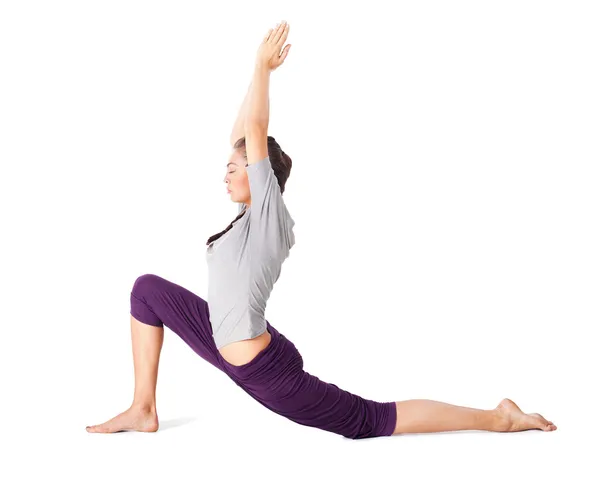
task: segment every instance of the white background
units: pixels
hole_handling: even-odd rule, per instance
[[[2,2],[0,9],[0,81],[2,388],[3,477],[261,477],[535,477],[540,476],[599,477],[590,453],[597,450],[597,410],[600,230],[598,10],[592,1],[316,2],[144,2],[106,1]],[[271,78],[270,131],[294,162],[283,198],[296,222],[296,241],[269,302],[265,316],[300,349],[308,372],[366,398],[384,401],[425,398],[488,410],[508,396],[527,412],[539,412],[557,424],[558,431],[513,433],[467,432],[395,436],[353,441],[319,429],[303,427],[265,409],[166,329],[157,390],[159,433],[88,434],[84,426],[104,422],[129,406],[134,389],[129,317],[129,292],[138,275],[157,274],[204,297],[207,290],[206,239],[226,227],[238,212],[224,186],[231,128],[251,77],[256,49],[267,31],[283,18],[290,23],[291,54]]]

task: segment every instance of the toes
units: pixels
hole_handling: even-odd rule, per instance
[[[545,431],[552,431],[557,429],[557,428],[553,422],[546,419],[540,414],[536,413],[533,413],[529,415],[533,417],[539,422],[537,423],[541,425],[540,426],[539,428]]]
[[[86,429],[88,432],[97,433],[101,433],[106,432],[106,427],[105,427],[102,425],[96,425],[92,426],[87,426]]]
[[[547,424],[543,421],[540,420],[536,421],[531,425],[537,429],[541,429],[543,431],[547,430],[546,429]]]
[[[536,427],[544,431],[548,431],[552,430],[553,425],[551,424],[540,415],[536,415],[540,417],[536,417],[535,421]]]

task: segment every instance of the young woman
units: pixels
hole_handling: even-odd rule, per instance
[[[290,50],[289,44],[283,48],[290,26],[283,22],[267,32],[258,50],[253,78],[232,131],[231,140],[233,149],[225,178],[232,201],[239,203],[238,215],[224,231],[209,238],[206,256],[209,273],[209,283],[207,300],[159,276],[148,274],[139,276],[132,287],[130,316],[135,376],[134,399],[129,409],[104,423],[86,428],[88,432],[110,433],[125,430],[153,432],[159,428],[155,397],[158,367],[165,325],[183,339],[197,354],[222,371],[257,401],[273,411],[299,424],[319,428],[353,439],[393,435],[402,433],[465,430],[518,431],[529,429],[555,430],[556,426],[538,414],[525,414],[510,399],[503,399],[495,409],[481,410],[427,400],[378,402],[347,392],[304,371],[302,357],[294,344],[267,321],[264,315],[267,300],[295,241],[294,222],[282,198],[285,183],[291,171],[291,161],[273,137],[267,135],[269,116],[269,74],[283,63]]]

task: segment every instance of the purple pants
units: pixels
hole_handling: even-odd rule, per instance
[[[131,294],[131,316],[146,324],[158,327],[165,325],[179,336],[200,356],[224,372],[240,387],[261,404],[278,414],[302,425],[319,428],[353,439],[393,435],[396,423],[396,402],[376,402],[350,393],[333,384],[325,382],[303,370],[303,359],[296,346],[267,321],[267,327],[272,337],[271,342],[248,363],[240,366],[235,366],[224,360],[217,348],[213,338],[207,301],[186,289],[154,274],[145,274],[136,279]]]

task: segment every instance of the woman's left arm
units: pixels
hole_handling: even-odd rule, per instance
[[[248,164],[253,164],[268,156],[267,140],[269,119],[269,91],[270,73],[280,66],[284,61],[292,45],[286,45],[282,52],[282,47],[288,37],[289,26],[286,22],[282,22],[268,32],[258,50],[249,98],[248,111],[244,126]]]

